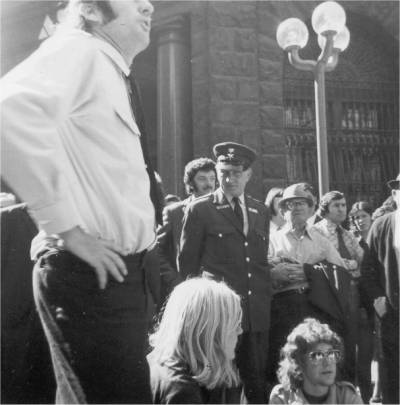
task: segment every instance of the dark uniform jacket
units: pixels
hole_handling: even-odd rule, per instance
[[[266,331],[269,327],[271,288],[270,272],[267,266],[268,237],[269,233],[269,218],[266,207],[260,202],[246,195],[245,200],[249,225],[248,234],[244,235],[240,222],[234,213],[222,190],[218,189],[214,193],[196,200],[187,207],[182,233],[179,260],[179,271],[183,279],[189,276],[204,275],[219,280],[223,280],[243,298],[243,331]]]

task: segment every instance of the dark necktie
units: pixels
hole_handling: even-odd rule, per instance
[[[233,197],[232,201],[234,205],[233,211],[239,220],[241,224],[241,225],[243,229],[244,223],[243,212],[240,205],[240,201],[238,197]]]
[[[145,119],[141,101],[140,94],[136,81],[131,74],[126,80],[128,89],[131,108],[137,125],[141,134],[140,141],[145,162],[150,181],[150,197],[154,206],[156,214],[156,222],[161,225],[162,223],[163,197],[160,184],[158,185],[149,155],[148,150],[147,137],[145,123]]]
[[[352,259],[351,255],[345,244],[343,236],[343,229],[339,226],[337,226],[336,229],[338,240],[338,251],[342,258],[347,259]]]

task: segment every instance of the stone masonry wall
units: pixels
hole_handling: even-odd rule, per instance
[[[253,177],[248,188],[250,194],[261,200],[272,186],[285,186],[287,182],[287,171],[286,134],[283,124],[283,77],[285,53],[278,47],[275,36],[277,27],[285,18],[297,17],[307,22],[317,2],[311,1],[236,1],[232,2],[224,1],[204,2],[197,2],[191,14],[192,56],[192,80],[194,156],[211,156],[212,145],[218,142],[233,141],[243,143],[255,149],[260,156],[254,167]],[[398,19],[391,10],[390,1],[383,7],[382,1],[380,7],[388,12],[377,13],[376,2],[355,2],[344,2],[346,9],[379,21],[389,34],[398,39]]]

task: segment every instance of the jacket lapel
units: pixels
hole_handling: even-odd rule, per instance
[[[238,231],[243,234],[243,229],[242,225],[239,220],[236,216],[231,206],[228,201],[221,188],[219,188],[214,192],[214,196],[213,203],[217,211],[233,224]]]

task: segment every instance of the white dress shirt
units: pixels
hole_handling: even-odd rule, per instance
[[[338,252],[327,238],[322,235],[316,230],[307,225],[304,234],[298,239],[289,224],[285,224],[282,229],[272,234],[270,238],[269,251],[269,255],[271,259],[277,257],[287,259],[302,264],[315,264],[321,261],[326,260],[333,264],[344,267],[344,263]]]
[[[43,43],[39,49],[2,79],[0,83],[0,93],[2,128],[2,174],[10,185],[27,204],[40,229],[49,237],[77,226],[94,236],[112,241],[127,254],[145,250],[155,239],[155,213],[150,197],[150,184],[140,143],[140,133],[130,108],[125,78],[129,73],[129,68],[122,56],[112,45],[83,31],[60,29],[55,35]]]
[[[364,252],[359,243],[359,242],[352,232],[345,229],[339,225],[342,231],[342,235],[344,243],[352,259],[347,259],[342,257],[345,264],[346,269],[352,272],[353,276],[358,277],[360,276],[359,266],[362,260]],[[318,231],[329,240],[338,251],[339,253],[339,244],[337,230],[338,225],[337,225],[330,220],[325,218],[319,222],[311,227]]]

